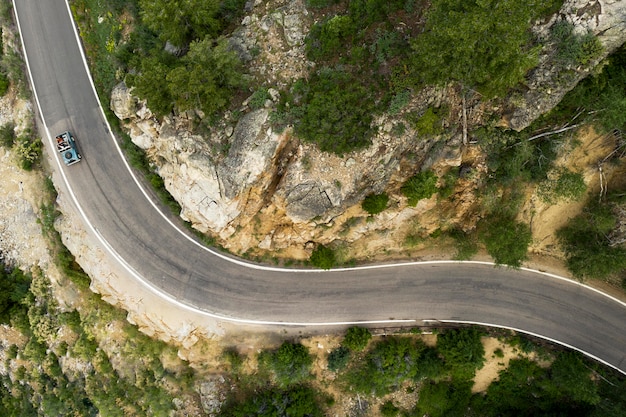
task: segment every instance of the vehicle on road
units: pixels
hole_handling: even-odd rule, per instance
[[[62,155],[63,161],[65,165],[69,166],[79,162],[83,158],[78,151],[75,139],[69,131],[67,131],[56,136],[56,145],[58,152]]]

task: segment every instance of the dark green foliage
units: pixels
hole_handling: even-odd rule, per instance
[[[429,198],[437,191],[437,176],[431,171],[423,171],[408,179],[404,184],[401,189],[403,193],[408,199],[408,203],[411,207],[417,205],[418,201],[422,199]]]
[[[0,70],[0,96],[4,96],[8,92],[10,84],[10,81],[8,75],[2,70]]]
[[[166,59],[165,54],[147,57],[141,61],[138,75],[134,76],[128,76],[126,82],[131,86],[135,88],[135,92],[138,96],[146,99],[148,107],[156,114],[162,116],[168,114],[173,110],[174,104],[174,100],[171,94],[166,78],[169,72],[175,64],[171,59]]]
[[[161,37],[162,41],[168,41],[179,47],[183,47],[195,39],[202,39],[206,36],[216,36],[220,28],[220,23],[218,19],[219,5],[219,0],[182,0],[178,1],[156,0],[139,0],[142,22]]]
[[[347,330],[341,345],[349,349],[356,352],[361,351],[365,348],[371,339],[372,335],[368,328],[360,327],[351,327]]]
[[[5,324],[9,324],[12,316],[18,313],[18,310],[27,311],[28,307],[24,302],[26,297],[29,292],[31,277],[24,273],[18,268],[10,270],[6,270],[4,265],[0,264],[0,323]]]
[[[334,250],[323,245],[318,245],[314,250],[311,255],[309,260],[313,266],[324,269],[330,269],[337,266],[337,261],[336,256]]]
[[[420,390],[418,403],[413,411],[414,415],[427,415],[430,417],[465,417],[471,396],[471,381],[451,382],[426,383]]]
[[[464,329],[452,330],[447,331],[438,337],[437,344],[437,349],[444,359],[446,364],[451,368],[454,376],[460,379],[470,379],[474,376],[475,370],[481,368],[485,360],[484,355],[484,349],[481,340],[481,334],[476,328],[462,328]]]
[[[601,400],[598,394],[598,383],[593,381],[590,376],[590,371],[581,360],[580,355],[570,352],[565,352],[558,355],[550,369],[543,369],[534,362],[527,359],[515,359],[511,360],[507,369],[500,372],[498,380],[490,385],[484,397],[476,396],[471,407],[482,416],[517,416],[521,417],[542,416],[585,416],[592,415],[593,406]],[[619,415],[610,413],[605,415]]]
[[[222,40],[215,44],[213,40],[208,37],[201,41],[195,41],[190,44],[189,51],[181,60],[181,64],[169,71],[166,77],[170,94],[180,111],[199,109],[208,115],[224,109],[229,103],[234,91],[243,86],[243,79],[241,75],[241,62],[235,53],[230,50],[226,40]]]
[[[485,245],[487,251],[497,265],[506,265],[515,268],[521,267],[522,263],[527,257],[528,248],[532,240],[532,234],[530,228],[526,223],[518,222],[513,217],[495,215],[482,220],[479,230],[479,238]]]
[[[15,127],[13,123],[8,123],[1,126],[0,129],[0,146],[10,149],[14,145],[16,138],[15,131]]]
[[[413,71],[426,82],[439,84],[452,80],[457,81],[466,86],[478,89],[482,94],[488,97],[501,96],[510,88],[522,81],[525,73],[537,63],[537,52],[532,45],[533,40],[530,29],[534,20],[553,10],[555,1],[551,0],[538,0],[521,2],[516,0],[489,0],[483,1],[451,0],[442,0],[433,3],[427,13],[426,31],[412,41],[412,47],[415,52],[412,59]]]
[[[335,153],[341,155],[350,151],[360,149],[369,145],[372,132],[370,128],[374,106],[373,98],[370,90],[357,79],[344,72],[337,70],[322,70],[312,77],[307,86],[307,90],[303,99],[302,116],[295,124],[296,133],[308,141],[316,144],[322,151]]]
[[[418,361],[417,370],[417,378],[425,379],[423,378],[434,380],[445,377],[447,374],[446,366],[443,360],[440,356],[436,348],[426,347]]]
[[[362,208],[371,215],[374,215],[380,213],[385,210],[389,201],[389,197],[385,192],[380,194],[371,194],[365,197],[362,203]]]
[[[355,390],[367,394],[373,393],[380,396],[397,389],[404,381],[415,378],[418,373],[418,363],[421,354],[425,347],[421,341],[416,341],[410,338],[402,337],[389,337],[377,342],[367,354],[363,363],[349,371],[346,375],[346,380]]]
[[[579,83],[576,88],[569,92],[552,112],[550,116],[559,122],[567,121],[582,108],[589,112],[591,120],[596,121],[598,126],[607,132],[617,129],[622,131],[626,129],[626,44],[609,56],[608,65],[604,66],[599,74],[588,77]]]
[[[225,417],[250,417],[254,416],[259,417],[321,417],[324,415],[322,409],[318,403],[317,394],[312,388],[302,385],[284,389],[273,388],[267,389],[253,395],[244,401],[240,403],[231,404],[221,411],[219,415]]]
[[[557,53],[556,57],[559,62],[566,65],[586,65],[600,56],[603,51],[603,47],[599,40],[590,32],[583,35],[574,33],[574,25],[566,20],[561,20],[553,25],[551,29],[551,38],[556,43],[557,49]]]
[[[395,417],[398,413],[400,410],[399,408],[395,406],[391,400],[388,400],[380,406],[380,414],[384,417]]]
[[[598,203],[594,198],[585,208],[583,213],[570,220],[565,227],[558,230],[557,235],[566,255],[568,269],[578,278],[603,279],[626,268],[626,250],[620,246],[612,246],[608,235],[616,225],[616,219],[609,203]]]
[[[343,346],[333,349],[328,355],[327,361],[328,363],[328,369],[334,372],[338,372],[344,369],[350,360],[351,354],[349,349]]]
[[[311,378],[310,370],[313,360],[307,348],[299,343],[293,343],[285,341],[275,352],[270,353],[267,357],[268,364],[273,371],[277,381],[282,386],[286,386],[299,383]]]
[[[591,378],[591,370],[583,363],[583,359],[579,353],[571,352],[562,352],[557,357],[550,367],[550,376],[552,384],[549,389],[554,397],[560,398],[565,402],[582,402],[593,405],[597,404],[600,400],[597,390],[597,384]]]
[[[243,357],[236,349],[232,348],[224,351],[222,357],[230,364],[231,368],[231,372],[236,373],[240,370],[243,364]]]

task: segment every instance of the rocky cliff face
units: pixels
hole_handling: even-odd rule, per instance
[[[231,39],[231,44],[250,65],[254,75],[267,86],[272,97],[262,109],[253,109],[245,102],[238,115],[228,113],[217,125],[201,135],[190,133],[196,115],[190,114],[158,120],[122,83],[113,92],[111,107],[129,131],[133,142],[147,152],[170,192],[182,207],[181,216],[199,230],[217,235],[223,245],[239,253],[255,249],[289,250],[289,256],[305,257],[311,241],[328,243],[340,236],[344,243],[352,243],[367,235],[391,233],[402,236],[419,217],[420,230],[427,231],[438,227],[441,216],[430,217],[426,214],[435,204],[435,200],[421,202],[417,207],[408,207],[399,189],[402,182],[419,171],[431,168],[441,176],[452,166],[471,165],[477,173],[485,169],[482,160],[474,150],[462,145],[461,129],[449,129],[442,135],[423,137],[411,128],[397,129],[399,116],[384,115],[373,122],[376,133],[369,148],[340,157],[320,152],[315,147],[299,142],[290,129],[281,132],[273,131],[269,116],[277,98],[276,91],[305,75],[311,64],[305,58],[303,42],[312,20],[302,0],[278,2],[249,2],[247,15]],[[565,93],[590,72],[600,58],[585,67],[559,69],[552,64],[553,46],[547,44],[542,53],[539,66],[529,74],[526,93],[508,100],[509,115],[505,118],[511,128],[521,130],[537,117],[556,105]],[[561,9],[560,16],[574,24],[576,31],[595,33],[604,47],[603,57],[619,47],[626,38],[626,4],[622,1],[593,1],[571,0]],[[419,93],[403,111],[422,114],[427,107],[444,105],[451,110],[445,122],[448,126],[462,126],[462,102],[454,88],[430,88]],[[477,181],[467,178],[457,185],[457,196],[450,204],[448,221],[460,221],[474,202],[470,194]],[[391,208],[369,220],[359,205],[366,195],[384,191],[391,195]],[[466,103],[468,124],[479,124],[488,104],[470,100]],[[536,28],[538,36],[546,36],[557,17]],[[571,75],[565,84],[562,80],[563,70]]]
[[[626,2],[619,0],[568,0],[564,5],[558,15],[545,24],[535,28],[535,32],[540,38],[548,39],[550,29],[557,19],[562,19],[574,25],[574,32],[579,34],[592,33],[598,38],[604,48],[603,53],[587,65],[581,65],[561,67],[555,64],[553,58],[554,52],[554,45],[548,44],[544,49],[540,58],[540,64],[529,74],[527,82],[527,89],[522,98],[514,98],[513,110],[508,118],[509,127],[516,130],[522,130],[540,115],[548,111],[558,104],[565,94],[576,86],[578,82],[591,73],[597,64],[608,55],[620,47],[626,39]]]

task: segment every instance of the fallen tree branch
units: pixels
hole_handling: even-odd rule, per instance
[[[530,137],[527,141],[532,141],[539,138],[557,134],[562,133],[566,131],[571,130],[578,127],[580,125],[577,124],[558,129],[553,131],[547,132]]]

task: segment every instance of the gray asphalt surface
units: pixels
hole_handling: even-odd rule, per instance
[[[69,183],[89,221],[124,260],[149,282],[182,302],[225,317],[277,322],[320,323],[399,319],[428,319],[474,321],[510,327],[548,337],[587,352],[626,373],[626,308],[620,303],[570,282],[553,279],[534,273],[474,264],[440,264],[326,272],[268,271],[247,268],[214,256],[186,239],[162,217],[148,201],[127,170],[103,119],[87,75],[64,0],[15,0],[15,6],[43,119],[52,136],[69,129],[76,137],[84,161],[71,167],[63,167],[69,179]]]

